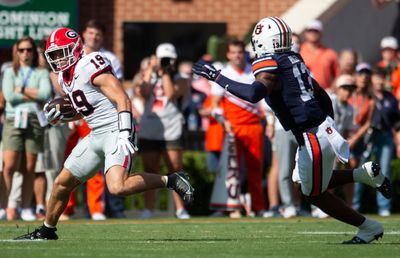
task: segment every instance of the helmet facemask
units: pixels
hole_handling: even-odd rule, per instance
[[[61,72],[66,70],[75,64],[78,60],[80,53],[80,52],[77,48],[79,47],[80,39],[75,43],[71,43],[67,45],[59,46],[53,46],[48,48],[45,52],[45,56],[50,66],[55,73]]]

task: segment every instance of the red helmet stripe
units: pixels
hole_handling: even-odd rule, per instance
[[[287,25],[285,21],[279,18],[279,20],[283,25],[286,29],[286,35],[285,35],[287,39],[287,45],[284,47],[290,47],[291,49],[291,39],[290,41],[291,34],[291,30],[289,26]]]
[[[280,36],[280,42],[279,42],[281,46],[282,44],[282,33],[283,35],[282,30],[277,21],[274,19],[276,17],[269,17],[269,19],[271,19],[276,25],[277,26],[280,33],[279,32]]]
[[[285,27],[287,32],[286,35],[287,39],[287,43],[286,47],[292,48],[290,47],[292,47],[291,42],[291,30],[290,28],[284,20],[280,19],[279,19]]]
[[[283,31],[283,44],[281,44],[281,47],[287,47],[287,42],[288,30],[284,23],[280,18],[276,17],[270,17],[273,19],[277,21],[281,27]]]

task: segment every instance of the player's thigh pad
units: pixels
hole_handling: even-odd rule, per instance
[[[77,144],[68,157],[63,166],[70,171],[79,181],[84,182],[93,176],[96,172],[100,170],[102,164],[103,158],[101,154],[96,148],[98,146],[97,139],[93,139],[92,135],[89,135],[86,137]]]
[[[303,137],[305,141],[305,145],[298,148],[296,156],[296,165],[293,174],[293,181],[301,184],[302,193],[307,196],[316,196],[327,190],[332,174],[335,158],[335,154],[329,142],[322,132],[316,130],[312,132],[303,133]]]
[[[114,166],[121,166],[125,168],[125,169],[128,173],[131,171],[132,161],[132,155],[125,155],[124,151],[122,150],[121,149],[120,153],[115,152],[115,148],[117,143],[119,131],[115,131],[105,134],[104,143],[103,147],[105,155],[105,162],[104,173],[107,173],[110,168]]]

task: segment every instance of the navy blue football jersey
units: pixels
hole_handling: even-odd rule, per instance
[[[252,67],[255,76],[261,72],[266,72],[278,75],[279,82],[280,86],[272,90],[272,92],[265,100],[275,113],[285,130],[303,130],[317,125],[326,118],[326,114],[322,109],[318,101],[314,96],[314,92],[312,84],[312,78],[301,56],[294,52],[284,52],[286,53],[271,54],[255,60]]]

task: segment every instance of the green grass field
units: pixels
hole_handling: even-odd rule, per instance
[[[341,258],[350,257],[377,258],[400,257],[400,216],[393,216],[389,218],[378,218],[383,224],[385,228],[385,235],[381,240],[373,244],[352,246],[342,245],[341,241],[349,239],[354,235],[356,229],[331,219],[320,220],[309,218],[298,218],[286,220],[280,219],[243,219],[235,220],[223,218],[197,218],[186,221],[179,221],[175,219],[127,220],[108,220],[104,222],[94,222],[87,220],[75,220],[67,222],[63,222],[58,225],[58,234],[60,238],[58,241],[40,241],[24,242],[10,241],[13,237],[26,233],[28,228],[32,229],[41,223],[7,222],[0,222],[0,257],[8,258],[21,257],[97,257],[196,257],[308,257]]]

